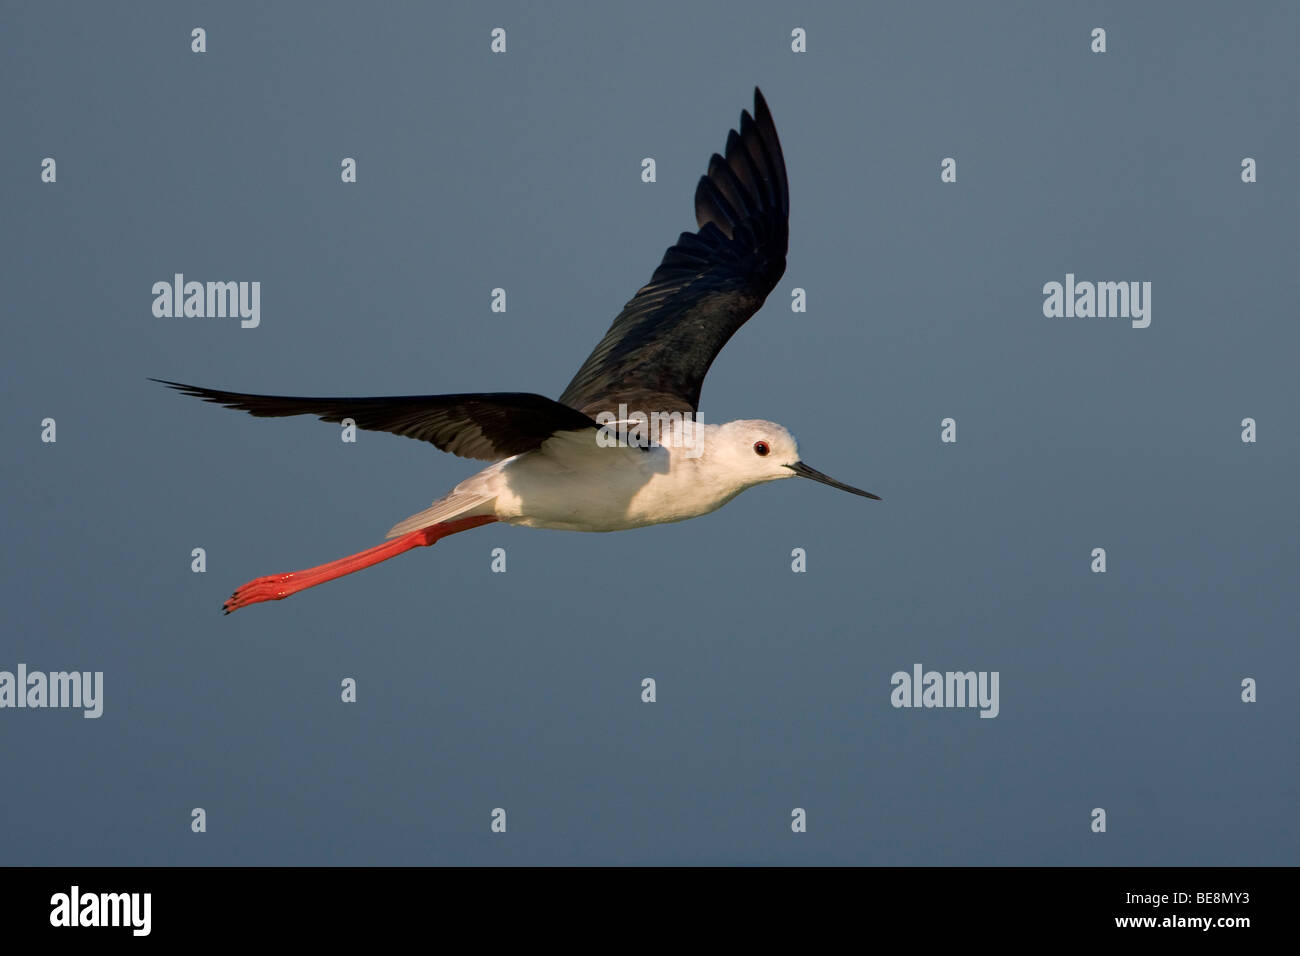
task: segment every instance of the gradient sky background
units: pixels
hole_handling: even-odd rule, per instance
[[[4,3],[0,11],[0,197],[5,288],[0,668],[103,670],[105,713],[0,710],[0,863],[19,864],[831,863],[838,864],[1295,864],[1298,858],[1297,679],[1297,313],[1295,301],[1300,7],[1293,4],[704,4]],[[792,429],[809,464],[885,498],[870,503],[802,480],[759,488],[695,522],[593,536],[491,525],[285,601],[221,617],[220,602],[247,578],[314,565],[364,548],[479,466],[406,439],[364,431],[355,446],[315,419],[258,420],[169,393],[148,376],[253,392],[338,395],[530,390],[555,396],[680,231],[693,228],[692,189],[759,84],[784,144],[792,192],[789,270],[766,307],[723,351],[702,393],[705,421],[771,417]],[[891,708],[890,674],[914,665],[1001,672],[1001,714]],[[1041,287],[1065,277],[1153,282],[1152,324],[1043,318]],[[172,277],[262,282],[262,323],[153,318],[151,285]],[[339,182],[341,157],[358,159],[359,183]],[[494,26],[508,29],[508,54],[488,53]],[[1241,157],[1258,159],[1259,183],[1240,182]],[[1259,680],[1259,703],[1239,701],[1242,677]],[[1089,52],[1092,27],[1107,28],[1109,53]],[[493,807],[507,808],[508,834],[488,832]],[[790,52],[792,27],[809,30],[809,53]],[[191,27],[207,28],[208,53],[190,53]],[[958,444],[939,443],[943,417],[957,418]],[[508,573],[489,573],[492,548],[508,549]],[[488,310],[492,287],[508,289],[508,313]],[[1092,548],[1107,548],[1109,573],[1090,573]],[[807,808],[808,833],[790,833],[791,808]],[[1091,808],[1108,810],[1108,833],[1089,832]],[[358,680],[357,704],[339,702],[341,678]],[[58,420],[57,445],[38,440],[43,417]],[[190,808],[206,808],[208,833],[190,832]],[[658,703],[639,701],[643,676],[657,678]],[[789,311],[792,288],[808,289],[808,313]],[[945,156],[958,159],[958,183],[938,181]],[[190,573],[191,548],[207,549],[207,574]],[[57,158],[58,183],[39,182],[44,156]],[[643,156],[657,159],[658,183],[639,181]],[[808,573],[790,572],[791,548],[807,549]],[[1240,442],[1245,416],[1258,420],[1258,444]]]

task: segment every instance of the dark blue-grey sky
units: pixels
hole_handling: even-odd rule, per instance
[[[1300,9],[1293,4],[421,4],[4,3],[0,39],[4,416],[2,669],[104,671],[104,714],[0,709],[0,862],[20,864],[446,863],[1289,864],[1297,863],[1297,348],[1294,294]],[[314,419],[258,420],[168,393],[147,376],[248,391],[351,395],[526,389],[555,395],[692,216],[693,186],[760,85],[783,141],[791,189],[789,270],[766,307],[721,354],[702,393],[705,421],[769,417],[790,427],[810,464],[884,496],[877,504],[798,480],[756,489],[702,520],[597,536],[490,526],[294,597],[222,618],[220,601],[247,578],[314,565],[364,548],[479,466],[402,438],[364,431],[354,446]],[[151,285],[179,271],[191,279],[261,281],[261,324],[153,317]],[[1000,672],[1000,714],[892,708],[890,675],[925,668]],[[1079,279],[1152,282],[1152,323],[1043,317],[1043,283]],[[507,29],[508,53],[489,53],[489,30]],[[340,183],[342,157],[358,159],[358,183]],[[940,419],[957,419],[957,444],[939,442]],[[956,184],[938,181],[943,157],[958,160]],[[507,809],[507,834],[489,832],[492,808]],[[339,702],[342,678],[358,681],[358,703]],[[790,52],[792,28],[808,30],[808,53]],[[190,832],[191,808],[207,810],[208,833]],[[1092,28],[1107,29],[1107,53],[1089,52]],[[508,573],[490,573],[494,547],[508,550]],[[192,27],[207,29],[207,53],[190,52]],[[807,809],[808,833],[790,832],[793,807]],[[192,548],[207,549],[207,573],[190,573]],[[508,312],[489,311],[495,286],[508,289]],[[644,156],[657,159],[657,183],[639,181]],[[42,158],[57,159],[57,183],[40,182]],[[1090,832],[1092,808],[1107,809],[1107,833]],[[1107,573],[1089,572],[1094,547],[1107,549]],[[39,440],[44,417],[57,419],[57,444]],[[644,676],[657,679],[657,703],[640,702]],[[1258,680],[1258,703],[1240,702],[1245,677]],[[790,312],[793,288],[807,289],[808,312]],[[1258,421],[1258,442],[1240,441],[1242,418]],[[807,549],[807,573],[790,572],[794,547]],[[1246,156],[1258,160],[1258,183],[1240,181]]]

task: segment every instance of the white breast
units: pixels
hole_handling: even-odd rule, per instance
[[[502,521],[526,526],[581,531],[613,531],[683,520],[712,512],[744,489],[714,476],[706,457],[690,457],[682,448],[603,448],[596,446],[587,432],[571,438],[556,436],[540,451],[518,456],[501,464],[497,476],[495,514]]]

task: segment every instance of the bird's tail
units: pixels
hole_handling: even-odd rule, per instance
[[[386,539],[390,539],[437,524],[456,519],[489,515],[494,515],[493,505],[494,497],[477,492],[454,490],[445,497],[435,502],[428,508],[405,519],[397,524],[386,533]]]

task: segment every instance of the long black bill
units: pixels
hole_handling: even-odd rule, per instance
[[[810,479],[850,493],[876,500],[881,500],[878,495],[844,484],[812,468],[800,461],[792,465],[787,465],[796,475]]]

